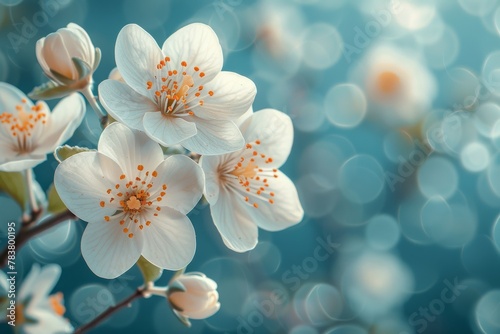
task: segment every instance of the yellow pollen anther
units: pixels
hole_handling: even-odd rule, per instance
[[[100,201],[100,205],[101,207],[105,207],[105,202],[104,201]]]
[[[133,238],[134,234],[132,233],[131,232],[128,236],[129,238]]]
[[[158,174],[157,171],[153,171],[152,175],[153,177],[157,177]]]
[[[141,171],[144,169],[144,166],[142,165],[138,165],[137,168],[140,172]]]

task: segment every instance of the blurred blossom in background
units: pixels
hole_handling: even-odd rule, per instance
[[[155,0],[110,2],[91,0],[0,0],[0,80],[16,86],[25,93],[46,81],[35,55],[35,41],[73,21],[85,29],[102,53],[102,63],[92,76],[96,85],[106,79],[114,66],[114,46],[118,32],[127,23],[138,23],[159,42],[187,23],[202,22],[211,26],[219,37],[224,53],[224,69],[252,78],[258,89],[254,110],[271,107],[286,112],[294,122],[295,138],[291,155],[282,169],[296,184],[305,213],[304,222],[274,235],[261,229],[258,247],[242,255],[227,250],[211,220],[208,206],[202,202],[189,214],[197,232],[197,252],[189,269],[200,271],[218,283],[220,312],[187,328],[179,323],[164,300],[146,299],[114,315],[92,333],[282,333],[307,334],[500,333],[500,0],[247,0]],[[67,317],[75,329],[129,294],[143,281],[136,266],[115,280],[100,280],[89,270],[80,255],[80,240],[85,225],[68,221],[31,242],[18,253],[17,272],[25,277],[33,263],[58,263],[63,269],[55,290],[64,292]],[[95,148],[100,132],[99,119],[90,111],[68,144]],[[2,246],[6,243],[7,222],[17,220],[21,213],[14,201],[0,193]],[[52,182],[57,161],[52,157],[34,169],[41,188],[46,190]],[[170,278],[166,272],[157,284],[165,286]],[[11,329],[2,324],[1,333]]]

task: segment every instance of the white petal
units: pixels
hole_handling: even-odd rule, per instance
[[[73,332],[73,328],[68,320],[56,314],[45,309],[37,309],[28,311],[28,316],[33,318],[38,321],[34,323],[27,323],[23,325],[21,333],[31,334],[48,333],[54,333],[61,334],[68,333],[68,334]]]
[[[191,261],[194,255],[196,247],[196,241],[194,229],[188,217],[176,210],[164,207],[159,212],[159,216],[155,217],[151,213],[149,219],[152,223],[143,230],[144,234],[144,246],[142,255],[150,262],[159,267],[169,270],[178,270],[187,266]]]
[[[163,152],[160,146],[148,137],[145,133],[132,130],[122,124],[115,122],[108,126],[101,135],[98,145],[98,151],[103,154],[113,159],[121,168],[127,177],[134,179],[138,172],[137,166],[142,164],[146,171],[152,172],[164,159]]]
[[[192,75],[196,86],[202,85],[211,80],[219,73],[222,67],[223,59],[222,50],[217,36],[213,30],[209,26],[199,23],[193,23],[180,29],[170,36],[164,43],[162,47],[163,54],[170,57],[173,66],[179,66],[183,60],[187,62],[186,74]],[[197,71],[193,70],[196,66],[200,69]],[[204,77],[200,77],[200,73],[204,73]]]
[[[72,61],[70,53],[65,44],[65,41],[60,33],[56,32],[50,34],[46,37],[42,51],[42,55],[49,68],[54,71],[70,79],[78,79],[78,75],[75,67]]]
[[[197,131],[196,135],[181,142],[182,146],[191,151],[199,154],[212,155],[222,154],[235,151],[241,149],[245,143],[244,139],[237,125],[231,121],[219,120],[206,120],[192,115],[189,120],[196,124]]]
[[[283,113],[273,109],[265,109],[254,113],[240,127],[247,143],[251,143],[259,140],[260,144],[255,147],[259,154],[265,154],[267,158],[272,158],[272,162],[266,166],[278,168],[283,165],[290,153],[293,142],[293,127],[292,122],[289,116]]]
[[[87,32],[83,28],[78,25],[74,23],[70,23],[66,26],[77,36],[83,50],[83,56],[82,60],[86,61],[93,69],[95,58],[95,49],[93,44]]]
[[[211,213],[214,223],[222,237],[224,242],[227,247],[237,252],[244,252],[252,249],[257,245],[258,239],[258,230],[257,225],[255,225],[247,211],[253,208],[248,206],[246,202],[239,198],[239,195],[222,188],[219,194],[218,202],[211,206]]]
[[[195,135],[197,131],[194,123],[188,122],[182,118],[178,117],[163,116],[160,112],[147,112],[144,117],[143,122],[146,133],[154,140],[164,146],[171,146],[177,144],[186,139]]]
[[[23,155],[12,158],[12,160],[0,164],[0,171],[11,172],[23,171],[34,167],[38,165],[46,160],[46,155]],[[20,160],[13,160],[18,159]]]
[[[48,264],[43,267],[40,271],[33,286],[32,294],[32,298],[29,304],[35,306],[44,301],[55,286],[59,279],[62,271],[60,266],[56,264]]]
[[[23,301],[28,297],[32,295],[34,290],[36,287],[36,283],[41,271],[40,265],[38,263],[34,263],[30,271],[26,277],[25,277],[20,289],[19,288],[19,293],[17,297],[18,300]]]
[[[44,37],[40,39],[39,39],[36,44],[36,56],[39,63],[42,68],[42,69],[47,75],[50,74],[50,70],[42,54],[42,50],[44,45],[45,39],[45,37]]]
[[[143,122],[144,115],[148,112],[159,111],[158,106],[148,98],[138,93],[126,84],[115,80],[105,80],[98,86],[100,101],[104,107],[112,117],[121,122],[134,129],[144,131]]]
[[[205,319],[215,314],[220,308],[220,303],[216,303],[208,307],[197,312],[191,312],[190,314],[190,318],[195,320],[198,319],[198,320]]]
[[[220,182],[219,176],[220,174],[219,168],[225,164],[228,155],[205,156],[200,157],[199,163],[203,170],[205,175],[205,182],[204,195],[208,202],[213,205],[217,202],[219,194]]]
[[[22,100],[25,99],[26,101],[26,105],[27,109],[31,108],[34,104],[27,97],[26,95],[14,86],[0,81],[0,110],[10,112],[14,112],[16,105],[20,105]]]
[[[127,233],[123,233],[118,219],[112,217],[110,221],[93,224],[88,224],[83,234],[81,246],[82,248],[82,255],[91,270],[98,276],[103,278],[112,279],[121,275],[131,268],[139,259],[144,243],[142,235],[136,234],[133,238],[129,238]]]
[[[68,209],[78,217],[90,223],[101,222],[104,220],[104,216],[112,216],[116,210],[118,205],[117,201],[110,203],[110,195],[107,194],[107,189],[114,189],[115,183],[111,180],[117,180],[122,171],[116,162],[110,158],[100,153],[94,152],[84,152],[75,155],[63,161],[57,168],[55,172],[54,181],[55,186],[62,200]],[[100,206],[101,201],[105,201],[105,207]]]
[[[185,214],[191,211],[201,198],[204,182],[204,175],[202,170],[199,165],[189,158],[183,155],[173,155],[168,158],[155,169],[158,173],[158,177],[154,179],[155,184],[167,184],[166,194],[162,201],[157,204],[161,206],[167,206]],[[155,198],[162,187],[158,187],[159,190],[150,196]]]
[[[149,96],[149,92],[147,89],[147,82],[153,80],[156,69],[156,65],[163,59],[162,53],[153,37],[135,23],[124,26],[118,35],[115,48],[115,58],[117,67],[127,84],[131,86],[137,92],[145,96]]]
[[[81,123],[85,115],[86,105],[85,107],[85,102],[79,94],[73,93],[60,101],[56,106],[51,114],[43,133],[36,144],[35,142],[36,148],[33,152],[35,154],[46,154],[53,151],[58,146],[62,144],[72,137],[74,132]]]
[[[198,98],[203,100],[203,106],[197,106],[193,110],[198,117],[209,119],[231,120],[235,121],[245,113],[251,106],[254,100],[256,93],[256,88],[254,83],[248,78],[232,72],[220,72],[215,78],[204,86],[202,93],[206,93]],[[207,92],[213,92],[212,96]]]
[[[302,219],[304,213],[300,202],[298,196],[296,188],[292,181],[284,174],[280,170],[275,173],[278,177],[276,178],[269,178],[269,187],[265,192],[272,192],[276,195],[272,199],[274,204],[270,204],[267,197],[258,199],[254,196],[246,194],[255,202],[258,204],[258,209],[250,208],[249,212],[253,215],[254,220],[257,225],[262,228],[269,231],[279,231],[299,223]]]

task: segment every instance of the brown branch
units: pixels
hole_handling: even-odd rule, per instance
[[[116,312],[123,308],[128,306],[136,299],[144,296],[145,288],[138,288],[134,293],[114,306],[109,307],[109,308],[94,319],[88,323],[78,328],[74,332],[74,334],[80,334],[94,327],[104,320],[112,315]]]
[[[42,223],[37,225],[33,225],[39,215],[41,211],[37,213],[31,215],[32,217],[30,220],[21,224],[21,229],[15,239],[16,252],[26,243],[32,238],[61,223],[67,220],[76,218],[76,216],[68,210],[67,210],[51,217]],[[0,268],[7,264],[8,255],[9,251],[7,247],[0,253]]]

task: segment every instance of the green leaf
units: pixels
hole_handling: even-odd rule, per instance
[[[62,86],[51,81],[39,86],[34,88],[28,95],[32,100],[44,100],[58,98],[65,96],[71,93],[73,89],[67,86]]]
[[[69,86],[74,83],[74,80],[70,78],[69,78],[62,74],[52,69],[50,69],[50,71],[52,75],[52,77],[56,79],[60,84],[61,85],[65,86]]]
[[[56,214],[62,212],[63,212],[67,209],[65,205],[60,198],[54,185],[53,183],[49,188],[48,193],[47,191],[48,202],[48,206],[47,210],[52,213]]]
[[[6,193],[14,199],[20,206],[24,211],[27,199],[26,188],[26,182],[23,173],[19,172],[0,172],[0,190]]]
[[[143,275],[144,280],[146,283],[149,282],[154,282],[160,278],[162,274],[163,270],[162,269],[157,267],[141,256],[137,262],[137,265],[140,269]]]
[[[60,146],[56,148],[54,152],[54,156],[58,162],[61,162],[74,155],[83,152],[94,151],[87,148],[75,146],[74,147],[67,145],[63,145],[65,146]]]
[[[172,310],[174,314],[178,319],[182,323],[187,327],[191,327],[191,324],[188,318],[184,316],[179,313],[174,309],[172,309]]]
[[[182,146],[178,145],[173,145],[175,146],[164,147],[166,146],[161,146],[164,155],[176,155],[181,154],[185,155],[187,152]]]
[[[79,79],[83,79],[87,77],[88,75],[92,73],[92,69],[90,67],[86,62],[79,58],[74,57],[72,58],[73,64],[74,64],[79,76],[78,77]]]

